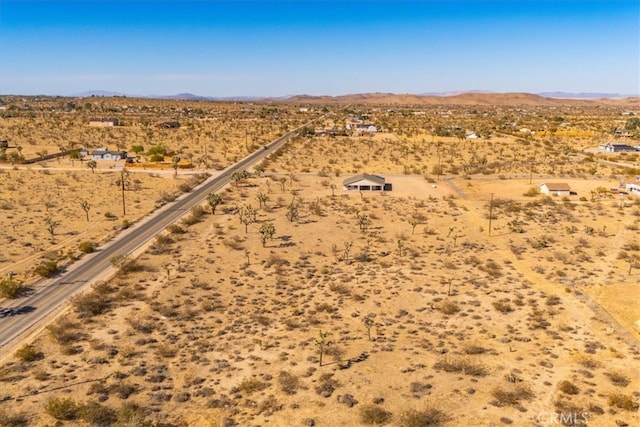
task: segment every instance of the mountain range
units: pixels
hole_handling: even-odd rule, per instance
[[[579,105],[587,105],[594,102],[606,104],[610,103],[617,104],[622,103],[636,106],[640,104],[640,97],[622,95],[614,93],[586,92],[577,93],[569,92],[544,92],[535,94],[522,92],[502,93],[476,90],[453,92],[427,92],[418,94],[372,93],[363,93],[333,96],[325,95],[289,95],[278,97],[238,96],[218,97],[197,95],[190,93],[181,93],[173,95],[149,95],[141,96],[101,90],[93,90],[72,95],[78,97],[120,97],[196,101],[235,101],[240,102],[263,101],[276,101],[306,103],[387,104],[397,104],[434,105],[439,104],[468,105],[560,105],[568,103]]]

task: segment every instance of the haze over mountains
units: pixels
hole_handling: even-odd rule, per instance
[[[186,100],[219,100],[246,101],[272,99],[277,100],[308,100],[345,101],[361,99],[383,98],[388,99],[396,97],[409,100],[410,99],[417,103],[423,103],[433,97],[439,98],[440,103],[443,97],[455,101],[455,97],[470,97],[482,104],[484,100],[492,102],[493,98],[518,97],[528,97],[557,99],[578,100],[619,99],[633,97],[638,95],[623,95],[615,93],[589,92],[582,92],[578,93],[557,91],[553,92],[543,92],[534,94],[528,93],[502,93],[478,90],[443,92],[427,92],[416,94],[374,93],[350,94],[333,96],[327,95],[288,95],[277,97],[231,96],[224,97],[208,96],[186,93],[181,93],[173,95],[135,95],[103,90],[92,90],[71,95],[75,97],[89,97],[93,96],[112,97],[120,96],[125,97],[137,97],[159,99]]]

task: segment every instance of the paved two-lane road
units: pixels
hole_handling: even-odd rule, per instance
[[[0,318],[0,358],[6,356],[11,347],[43,325],[46,319],[74,295],[110,272],[113,268],[110,261],[114,256],[127,255],[149,242],[153,237],[187,213],[193,207],[202,203],[210,193],[219,190],[230,181],[232,173],[246,169],[278,149],[297,133],[302,126],[281,137],[226,169],[218,175],[208,179],[191,192],[164,206],[149,217],[124,232],[98,251],[85,257],[47,285],[40,288],[32,295],[11,302],[13,312],[7,315],[8,301],[4,302],[4,317]]]

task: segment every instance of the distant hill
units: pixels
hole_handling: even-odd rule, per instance
[[[123,93],[122,93],[100,90],[91,90],[89,91],[88,91],[72,95],[74,97],[89,97],[93,96],[100,97],[120,97],[125,96],[136,97],[134,96],[127,95]]]
[[[548,97],[527,93],[498,93],[475,91],[449,95],[450,94],[427,95],[380,93],[355,94],[338,96],[316,96],[302,95],[289,97],[285,102],[312,103],[321,104],[325,103],[350,104],[408,105],[451,105],[461,106],[482,105],[507,106],[511,105],[532,106],[559,106],[566,105],[583,106],[603,104],[608,105],[620,105],[637,106],[640,98],[636,97],[615,99],[560,98]]]
[[[599,104],[637,107],[640,103],[640,97],[627,97],[613,93],[596,93],[546,92],[537,94],[525,93],[500,93],[480,90],[456,92],[427,92],[419,94],[369,93],[362,93],[333,96],[325,95],[310,95],[304,94],[279,97],[254,97],[250,96],[222,97],[203,96],[190,93],[181,93],[173,95],[157,95],[141,96],[101,90],[92,90],[74,95],[78,97],[122,97],[198,101],[275,102],[321,104],[368,104],[391,105],[486,105],[505,106],[509,105],[536,106],[589,105]]]
[[[602,99],[606,98],[611,99],[619,99],[623,98],[630,97],[630,95],[623,95],[615,93],[611,93],[583,92],[579,93],[565,92],[543,92],[537,94],[544,97],[552,98],[571,99]]]

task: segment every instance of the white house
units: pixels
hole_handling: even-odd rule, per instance
[[[91,126],[96,126],[100,127],[109,126],[119,126],[119,120],[114,118],[92,118],[94,119],[90,119],[89,124]]]
[[[638,150],[636,148],[626,144],[620,143],[608,143],[603,145],[599,146],[603,148],[606,153],[607,152],[634,152]]]
[[[638,183],[625,183],[625,187],[626,191],[630,194],[634,194],[635,195],[640,196],[640,182],[636,182]]]
[[[100,148],[90,153],[92,160],[119,160],[127,158],[127,151],[111,151],[104,148]]]
[[[343,181],[343,190],[356,191],[389,191],[391,188],[391,184],[385,182],[385,176],[366,174],[361,174],[348,178]]]
[[[359,124],[361,125],[357,125],[356,130],[360,132],[376,133],[377,132],[377,128],[375,125],[371,124]]]
[[[540,185],[540,191],[542,194],[560,196],[570,196],[571,192],[571,189],[569,185],[565,183],[544,183]]]
[[[476,133],[472,131],[465,133],[465,138],[468,139],[477,139],[478,137]]]

